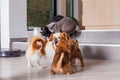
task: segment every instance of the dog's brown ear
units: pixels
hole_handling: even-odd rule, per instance
[[[70,37],[66,32],[62,32],[62,34],[61,34],[65,40],[69,40],[70,38]]]
[[[53,39],[53,34],[51,34],[49,40],[50,41],[54,40]]]

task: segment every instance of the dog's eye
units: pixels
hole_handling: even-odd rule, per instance
[[[64,39],[62,37],[58,37],[59,40]]]

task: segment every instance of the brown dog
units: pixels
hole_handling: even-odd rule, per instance
[[[67,33],[63,32],[58,36],[58,33],[57,36],[53,35],[51,35],[50,39],[54,38],[52,39],[54,40],[54,39],[58,39],[58,41],[56,42],[59,42],[54,44],[56,44],[55,47],[56,51],[53,61],[51,68],[51,72],[54,74],[60,72],[58,73],[63,73],[72,74],[74,72],[71,67],[71,64],[72,66],[75,62],[76,58],[77,58],[79,59],[81,63],[81,67],[84,67],[84,63],[83,58],[81,54],[81,52],[78,45],[78,41],[75,40],[70,37]],[[57,41],[55,41],[53,41],[55,42]],[[59,63],[59,67],[58,65]]]
[[[59,73],[63,73],[72,74],[73,72],[72,68],[71,70],[70,57],[70,48],[69,44],[67,44],[66,40],[60,40],[58,46],[56,48],[56,52],[54,57],[53,60],[51,68],[51,72],[52,74]]]

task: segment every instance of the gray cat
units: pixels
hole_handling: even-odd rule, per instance
[[[69,17],[65,17],[67,18],[64,18],[57,22],[52,22],[45,26],[48,27],[48,30],[53,33],[60,32],[66,32],[70,35],[74,33],[76,28],[76,24],[77,26],[76,22],[75,22]]]

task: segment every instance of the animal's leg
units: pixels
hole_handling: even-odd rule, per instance
[[[65,66],[64,67],[64,71],[68,73],[66,74],[69,75],[75,72],[75,70],[74,72],[71,66],[72,64],[72,59],[70,55],[69,56],[69,63]]]
[[[73,67],[77,66],[75,64],[75,60],[77,59],[73,58],[71,62],[71,66],[75,66]]]
[[[41,66],[40,61],[38,59],[37,63],[40,67]]]
[[[54,75],[56,74],[51,68],[51,74]]]
[[[31,62],[31,60],[28,60],[28,67],[31,67],[29,68],[34,67]]]
[[[82,55],[81,55],[80,59],[81,63],[81,67],[85,67],[84,61]]]
[[[70,64],[66,64],[63,68],[63,73],[67,73],[67,75],[73,74],[75,72],[72,68]]]
[[[42,69],[47,67],[45,65],[41,65],[39,59],[37,62],[39,66],[39,67],[37,68]]]
[[[81,67],[84,67],[85,66],[82,54],[77,52],[77,59],[78,57],[81,63]]]

